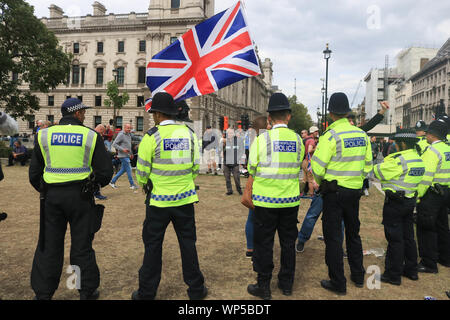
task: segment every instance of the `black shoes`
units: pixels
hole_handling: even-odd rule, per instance
[[[241,196],[243,194],[241,190],[238,190],[238,192]]]
[[[271,298],[271,294],[270,287],[268,286],[261,287],[257,284],[250,284],[247,289],[248,293],[252,295],[263,299],[264,300],[270,300]]]
[[[450,269],[450,263],[446,263],[443,261],[438,259],[438,263],[446,267],[449,267]]]
[[[418,272],[427,273],[434,273],[434,274],[438,273],[438,269],[433,269],[423,265],[422,263],[419,263],[417,269]]]
[[[288,289],[284,288],[281,287],[280,283],[278,283],[278,287],[281,291],[283,295],[287,296],[291,296],[292,294],[292,289]]]
[[[364,286],[364,279],[360,280],[358,280],[352,276],[350,277],[352,282],[354,283],[356,287],[361,288],[365,287]]]
[[[141,296],[140,295],[138,290],[137,290],[133,292],[131,298],[133,300],[154,300],[154,298],[145,298]]]
[[[231,192],[229,191],[225,194],[228,195],[232,195],[233,194],[232,190]]]
[[[412,274],[404,272],[403,271],[403,276],[411,280],[416,281],[419,279],[418,275],[416,274]]]
[[[99,291],[96,289],[95,291],[89,294],[84,293],[80,293],[80,300],[97,300],[99,297]]]
[[[387,275],[383,273],[380,278],[381,282],[386,283],[391,283],[389,284],[400,286],[401,284],[401,279],[399,280],[395,280],[393,279]]]
[[[305,243],[297,242],[296,248],[296,252],[300,253],[304,252],[304,244]]]
[[[330,280],[322,280],[320,283],[322,287],[339,295],[346,295],[346,289],[340,289],[336,287],[332,284]]]
[[[189,296],[190,300],[202,300],[208,295],[208,291],[205,285],[203,288],[203,291],[198,295],[191,295]]]

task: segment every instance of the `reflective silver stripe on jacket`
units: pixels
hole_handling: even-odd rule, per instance
[[[382,173],[381,166],[381,164],[378,164],[376,167],[376,169],[381,179],[381,180],[386,181],[386,179]]]
[[[313,155],[312,159],[310,160],[316,162],[322,167],[325,168],[327,167],[327,163],[324,162],[317,157],[318,156]]]
[[[263,168],[271,168],[269,167],[276,168],[298,168],[300,167],[300,163],[298,162],[274,162],[270,163],[260,163],[259,162],[258,167]],[[251,168],[253,168],[252,166]],[[256,167],[255,168],[256,170]]]
[[[329,170],[329,169],[325,172],[328,174],[334,175],[337,176],[362,176],[363,172],[361,171],[345,171]]]
[[[45,152],[46,160],[46,165],[49,167],[51,167],[51,162],[49,149],[48,140],[48,129],[42,129],[41,132],[41,144]]]
[[[267,173],[258,172],[256,173],[256,177],[258,177],[268,179],[280,180],[297,179],[299,178],[299,174],[271,174]]]
[[[161,170],[153,168],[152,169],[152,173],[156,175],[167,176],[178,176],[187,175],[192,173],[192,169],[180,170]]]
[[[89,161],[92,147],[94,138],[96,134],[96,132],[89,130],[86,141],[85,147],[85,151],[84,155],[83,164],[84,167],[88,167],[89,165]]]

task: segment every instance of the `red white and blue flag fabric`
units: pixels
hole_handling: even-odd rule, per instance
[[[172,95],[176,101],[215,92],[240,80],[261,74],[261,70],[246,21],[242,3],[238,2],[235,6],[215,15],[194,27],[152,58],[147,65],[147,85],[153,96],[159,92],[166,92]],[[146,104],[146,112],[151,108],[151,98]]]

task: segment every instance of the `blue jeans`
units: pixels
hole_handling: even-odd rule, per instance
[[[128,179],[131,187],[132,186],[134,185],[134,181],[133,181],[131,168],[130,163],[130,159],[128,158],[119,158],[121,163],[121,168],[117,174],[115,175],[111,181],[111,183],[115,184],[115,183],[122,174],[126,172],[128,176]]]
[[[247,249],[249,250],[253,250],[254,247],[253,242],[254,227],[253,223],[254,219],[254,211],[251,209],[249,209],[249,212],[247,221],[245,226],[245,230],[247,243]]]
[[[298,241],[303,244],[307,242],[310,238],[313,231],[315,225],[322,211],[323,207],[323,200],[320,194],[314,194],[312,200],[309,210],[307,212],[302,224],[302,226],[298,234]],[[344,222],[342,222],[342,231],[344,235]]]

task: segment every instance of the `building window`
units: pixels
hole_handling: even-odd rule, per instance
[[[67,97],[66,95],[66,100],[71,98],[71,96],[69,94]]]
[[[48,106],[54,106],[54,96],[48,96]]]
[[[83,67],[81,67],[81,84],[84,84],[85,82],[85,68]]]
[[[47,119],[52,125],[54,122],[54,115],[47,115]]]
[[[102,68],[97,68],[96,71],[96,84],[99,85],[103,84],[103,75],[104,69]]]
[[[137,117],[136,120],[136,131],[143,131],[144,129],[144,121],[143,117]]]
[[[138,70],[138,83],[141,84],[145,84],[146,80],[146,67],[139,67]]]
[[[102,117],[100,116],[94,116],[94,128],[101,124],[102,122]]]
[[[137,96],[137,107],[143,107],[145,104],[145,100],[144,96]]]
[[[116,127],[122,129],[123,121],[123,120],[122,116],[116,116]]]
[[[75,84],[79,84],[80,76],[80,67],[77,65],[73,65],[72,70],[72,83]]]
[[[178,38],[176,37],[171,37],[170,40],[171,45],[173,42],[177,41]]]
[[[77,100],[78,98],[82,103],[83,99],[83,96],[77,96]]]
[[[34,129],[35,125],[35,116],[33,115],[32,114],[29,118],[28,125],[28,129]]]
[[[146,41],[144,40],[140,40],[139,43],[139,52],[145,52],[146,50]]]
[[[97,107],[101,107],[102,103],[102,97],[101,95],[99,96],[95,96],[95,106]]]
[[[119,85],[123,85],[124,83],[124,78],[125,74],[124,71],[124,67],[121,67],[117,68],[117,82]]]
[[[97,42],[97,53],[103,53],[103,42]]]
[[[124,41],[118,41],[118,52],[122,52],[120,53],[124,52]]]
[[[73,50],[74,54],[79,54],[79,48],[80,50],[79,43],[74,43],[73,46]]]
[[[180,0],[171,0],[171,9],[179,9],[180,5]]]

